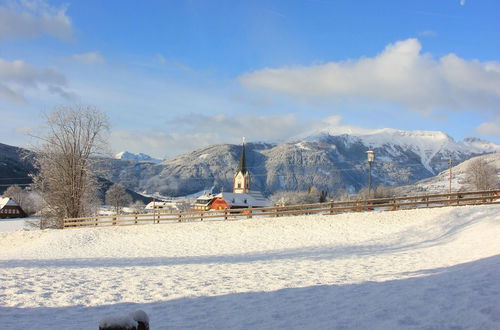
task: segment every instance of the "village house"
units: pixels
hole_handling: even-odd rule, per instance
[[[18,204],[12,199],[8,197],[0,197],[0,218],[20,218],[28,216],[26,214]]]
[[[238,168],[233,180],[233,192],[222,192],[216,195],[210,194],[205,194],[199,197],[196,201],[193,208],[196,210],[212,210],[235,209],[258,207],[265,207],[270,205],[270,201],[263,196],[261,192],[250,190],[251,177],[246,165],[245,143],[243,143],[241,156]]]
[[[172,199],[167,199],[169,200],[154,200],[149,203],[145,206],[145,210],[148,211],[154,210],[165,211],[179,211],[179,202]]]

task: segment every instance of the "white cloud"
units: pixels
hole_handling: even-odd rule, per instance
[[[465,5],[466,0],[460,0],[460,5],[463,6]]]
[[[58,95],[66,99],[72,99],[73,95],[66,90],[66,79],[64,75],[52,68],[44,68],[40,69],[30,65],[21,60],[17,60],[10,62],[0,58],[0,99],[15,103],[26,103],[25,94],[27,90],[45,89],[51,94]]]
[[[292,114],[269,116],[237,115],[216,114],[212,116],[192,113],[185,116],[178,117],[168,122],[165,130],[143,131],[131,131],[119,130],[111,133],[111,145],[116,152],[126,150],[134,152],[144,152],[159,158],[170,157],[206,146],[214,144],[229,143],[241,143],[242,137],[246,137],[247,141],[253,142],[280,141],[287,139],[304,131],[311,122],[302,120]]]
[[[500,137],[500,116],[499,116],[493,121],[489,122],[485,122],[481,124],[476,128],[476,132],[481,135],[490,136],[495,136]]]
[[[0,40],[23,38],[32,38],[42,34],[48,34],[64,40],[70,40],[73,35],[73,27],[70,19],[66,14],[67,6],[54,7],[41,0],[22,0],[20,1],[5,1],[0,7]]]
[[[87,52],[89,53],[76,54],[72,56],[73,59],[80,62],[89,63],[105,63],[105,60],[103,56],[98,52]]]
[[[389,102],[398,104],[421,113],[429,113],[436,109],[463,110],[479,109],[488,112],[500,111],[500,64],[495,62],[466,61],[452,53],[435,60],[430,54],[421,54],[421,43],[415,39],[409,39],[388,45],[377,57],[365,58],[307,66],[278,68],[267,68],[242,75],[238,80],[246,87],[282,93],[301,99],[309,100],[320,99],[333,103],[356,100]]]

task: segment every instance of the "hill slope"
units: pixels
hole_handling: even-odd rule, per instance
[[[448,170],[446,170],[433,177],[418,181],[412,185],[397,187],[394,191],[396,195],[409,195],[418,193],[419,194],[446,193],[449,189],[449,182],[450,174]],[[477,159],[482,159],[488,164],[495,167],[497,170],[497,177],[500,182],[500,153],[494,153],[480,156],[477,156],[463,162],[458,165],[452,167],[452,191],[464,190],[469,191],[474,189],[467,180],[466,171],[471,162]]]
[[[32,153],[29,150],[3,144],[0,143],[0,195],[10,186],[16,184],[23,187],[32,183],[31,175],[37,172],[34,166]],[[97,179],[100,185],[99,190],[99,198],[104,201],[105,193],[113,183],[113,182],[101,177]],[[145,203],[151,202],[151,198],[139,194],[129,189],[125,190],[131,195],[134,201],[139,200]]]

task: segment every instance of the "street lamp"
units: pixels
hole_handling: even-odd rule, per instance
[[[368,188],[368,198],[372,197],[371,196],[371,174],[372,164],[374,160],[375,156],[375,155],[374,151],[370,150],[369,150],[365,153],[367,153],[367,160],[369,165],[369,169]]]

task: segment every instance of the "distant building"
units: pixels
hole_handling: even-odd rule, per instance
[[[246,163],[245,144],[243,142],[241,157],[237,171],[233,178],[233,193],[223,192],[216,195],[210,194],[204,194],[197,199],[194,205],[194,209],[199,210],[210,210],[235,209],[255,207],[265,207],[270,205],[270,201],[262,195],[262,193],[258,191],[251,191],[250,186],[250,173],[247,169]]]
[[[25,213],[22,209],[15,201],[8,197],[0,197],[0,218],[20,218],[28,216]]]
[[[193,209],[198,210],[206,211],[211,209],[211,204],[213,201],[215,197],[216,196],[210,193],[209,193],[200,196],[197,198],[193,206]]]
[[[156,200],[152,201],[145,206],[145,210],[151,210],[170,211],[179,211],[179,203],[181,202],[171,199],[167,199],[169,200]]]
[[[232,193],[222,192],[214,196],[214,198],[211,204],[211,209],[217,209],[215,210],[226,209],[244,208],[255,207],[265,207],[270,205],[269,200],[263,196],[260,192],[256,191],[251,191],[248,193]]]
[[[245,145],[243,142],[241,156],[237,172],[234,176],[233,181],[233,193],[238,194],[244,194],[249,193],[250,189],[250,174],[247,169],[246,164]]]

